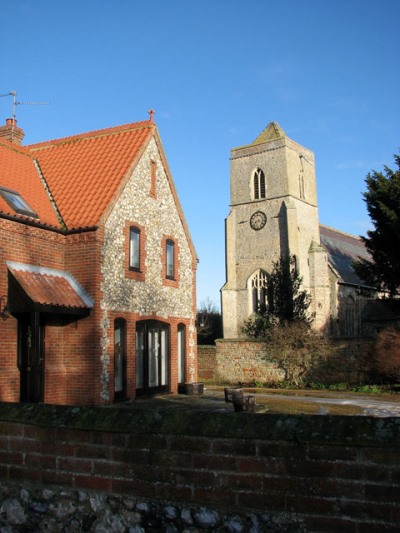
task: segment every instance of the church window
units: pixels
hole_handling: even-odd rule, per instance
[[[266,308],[268,304],[268,276],[265,271],[259,270],[250,278],[250,282],[248,285],[249,289],[250,303],[250,309],[252,313],[255,313]]]
[[[254,199],[263,199],[266,197],[265,176],[263,171],[259,168],[257,168],[254,173],[253,178],[253,185]]]

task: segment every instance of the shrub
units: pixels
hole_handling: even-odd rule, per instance
[[[376,340],[374,352],[374,368],[383,376],[395,381],[400,381],[400,332],[393,328],[388,328],[379,333]]]
[[[282,326],[277,325],[268,330],[268,334],[266,338],[266,359],[276,364],[279,369],[283,372],[285,381],[290,383],[293,386],[303,385],[312,380],[313,373],[328,356],[329,348],[329,343],[327,339],[310,330],[306,324],[299,322],[295,322]]]

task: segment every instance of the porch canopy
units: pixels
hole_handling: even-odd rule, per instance
[[[16,315],[21,313],[34,312],[44,313],[48,319],[60,319],[65,322],[74,321],[89,315],[93,305],[93,301],[70,273],[66,271],[13,262],[8,261],[8,303],[11,313]]]

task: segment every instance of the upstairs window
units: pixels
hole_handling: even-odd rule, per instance
[[[152,159],[150,162],[150,195],[152,198],[156,198],[157,194],[156,184],[157,176],[157,165],[156,161]]]
[[[263,171],[259,168],[257,168],[254,173],[253,178],[253,185],[254,199],[263,199],[266,197],[265,176]]]
[[[139,228],[135,227],[130,227],[130,237],[129,260],[129,269],[136,271],[140,271],[140,257],[141,253],[140,238],[141,233]]]
[[[179,241],[172,235],[163,235],[161,243],[161,254],[162,276],[162,284],[169,287],[178,288],[179,286],[179,272],[180,268],[179,263]]]
[[[173,240],[167,238],[166,243],[166,278],[169,279],[175,279],[175,244]]]
[[[33,210],[25,200],[21,197],[19,193],[6,188],[0,187],[0,194],[7,203],[16,213],[34,218],[38,218],[37,214]]]

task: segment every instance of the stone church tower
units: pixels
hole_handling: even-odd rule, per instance
[[[243,323],[257,308],[259,304],[266,301],[266,289],[273,262],[289,255],[295,255],[298,271],[303,280],[303,288],[310,293],[312,301],[309,310],[314,320],[314,328],[323,328],[330,315],[330,294],[327,253],[320,243],[320,238],[314,157],[313,152],[291,140],[276,122],[271,122],[251,145],[236,148],[231,151],[230,196],[230,212],[226,221],[226,282],[222,289],[222,306],[224,338],[236,338],[242,336],[241,330]]]

